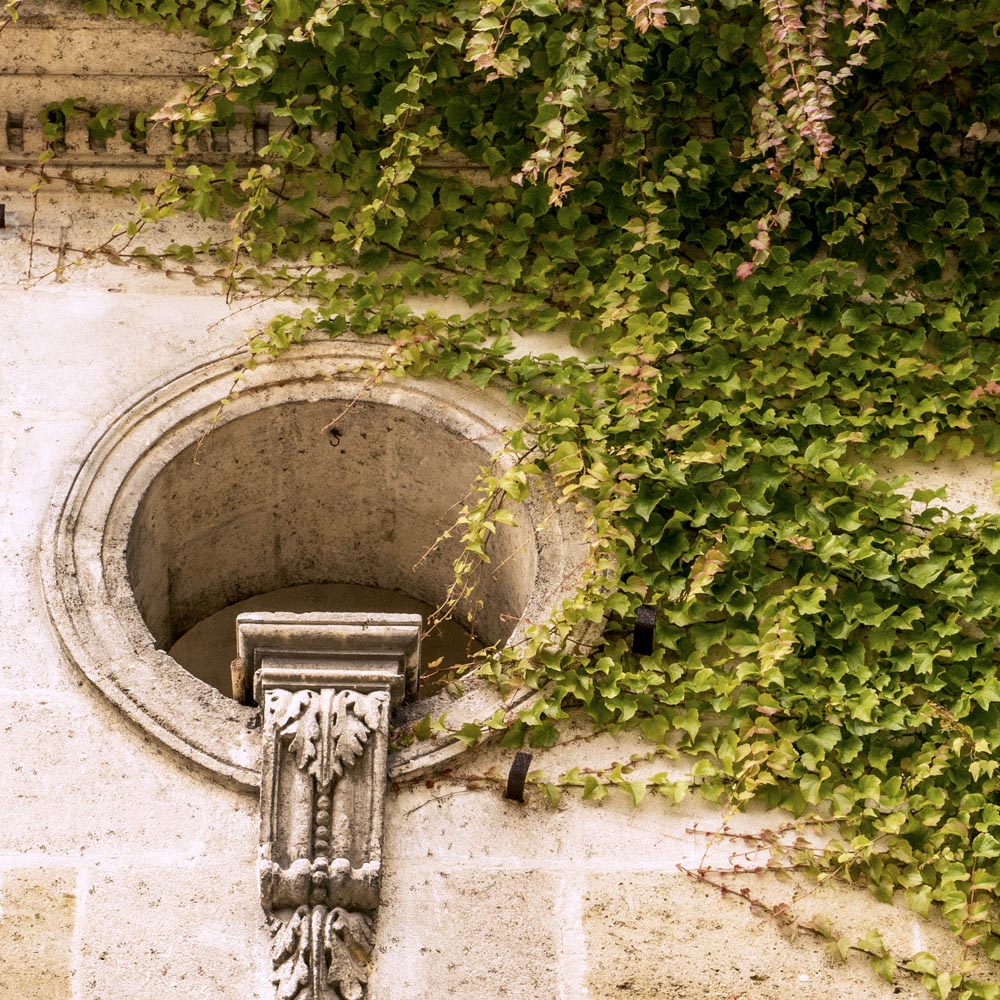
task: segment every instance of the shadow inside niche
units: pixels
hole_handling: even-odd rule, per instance
[[[230,663],[236,657],[236,616],[246,612],[343,612],[414,613],[422,615],[426,623],[435,609],[399,591],[352,584],[329,583],[293,586],[254,596],[226,607],[196,624],[176,641],[168,651],[169,655],[195,676],[231,697]],[[453,678],[454,668],[466,662],[484,646],[455,620],[445,620],[423,636],[421,646],[422,669],[420,695],[425,698],[438,692]]]

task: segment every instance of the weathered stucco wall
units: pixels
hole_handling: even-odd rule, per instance
[[[121,204],[47,185],[36,200],[17,171],[0,175],[0,195],[18,224],[0,234],[0,414],[0,804],[0,1000],[209,1000],[263,1000],[271,996],[269,942],[257,890],[258,805],[253,796],[226,787],[157,744],[112,708],[72,665],[48,620],[39,563],[45,525],[96,426],[138,392],[199,359],[237,348],[273,303],[232,311],[216,293],[174,278],[91,261],[55,273],[50,269],[104,238]],[[797,883],[747,875],[711,876],[736,891],[732,896],[684,871],[761,863],[763,856],[744,857],[743,833],[780,828],[787,816],[761,813],[733,817],[693,798],[676,808],[651,795],[636,810],[614,797],[597,806],[566,795],[554,809],[535,791],[524,805],[505,800],[495,783],[474,781],[476,775],[507,772],[512,752],[488,748],[461,757],[451,771],[392,786],[387,805],[384,885],[369,995],[374,1000],[516,997],[530,1000],[628,997],[703,1000],[921,996],[923,987],[910,978],[888,986],[857,955],[841,965],[809,933],[788,937],[773,921],[736,898],[744,885],[769,904],[793,897]],[[149,75],[129,82],[144,99],[171,89],[176,73],[197,61],[198,45],[62,15],[27,3],[28,20],[1,37],[0,107],[94,88],[83,76],[145,65]],[[820,913],[852,940],[877,927],[901,957],[926,949],[956,956],[945,931],[847,886],[810,887],[796,912],[803,923]],[[631,737],[577,739],[536,755],[535,766],[553,774],[573,765],[602,766],[627,759],[641,748]],[[960,501],[995,508],[989,464],[970,462],[919,471],[928,482],[955,484]]]

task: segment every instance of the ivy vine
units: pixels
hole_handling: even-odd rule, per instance
[[[688,788],[737,807],[752,800],[836,824],[840,835],[811,863],[869,883],[883,900],[900,890],[919,914],[938,908],[968,948],[965,965],[948,974],[920,955],[908,963],[936,997],[998,998],[1000,983],[984,981],[976,956],[1000,959],[1000,728],[996,638],[1000,597],[1000,517],[950,509],[943,491],[907,491],[886,469],[898,457],[994,455],[1000,450],[998,223],[1000,216],[1000,2],[908,0],[476,0],[86,0],[86,10],[204,33],[217,55],[202,76],[146,124],[173,129],[174,153],[156,190],[141,193],[136,219],[122,238],[140,259],[159,260],[135,244],[146,227],[178,211],[231,220],[227,241],[169,250],[183,260],[209,260],[232,293],[263,286],[309,301],[302,314],[279,317],[252,340],[255,354],[277,355],[311,331],[386,335],[392,342],[378,374],[428,374],[504,384],[526,417],[508,443],[518,462],[483,485],[483,501],[464,512],[465,574],[490,555],[490,535],[540,475],[587,514],[592,546],[586,584],[553,622],[537,623],[528,645],[493,658],[483,670],[501,685],[527,683],[540,693],[529,709],[459,734],[472,744],[493,727],[511,744],[551,745],[569,712],[583,712],[599,727],[637,727],[659,753],[694,757],[690,783],[575,770],[561,779],[593,799],[618,785],[638,800],[650,790],[678,799]],[[248,169],[198,162],[190,140],[262,108],[286,123]],[[633,655],[629,636],[638,606],[659,609],[653,654]],[[579,621],[607,622],[600,649],[579,649],[572,632]],[[531,351],[532,336],[554,333],[574,354]],[[892,977],[894,964],[873,944],[878,970]]]

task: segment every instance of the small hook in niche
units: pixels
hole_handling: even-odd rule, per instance
[[[341,431],[335,426],[330,426],[325,428],[325,432],[331,446],[335,447],[339,446],[341,439]]]

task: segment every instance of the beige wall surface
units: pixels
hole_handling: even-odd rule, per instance
[[[123,210],[121,203],[48,184],[36,197],[16,170],[0,175],[0,196],[14,222],[0,234],[0,485],[0,1000],[263,1000],[273,995],[266,928],[257,889],[258,804],[253,796],[223,786],[128,723],[75,669],[48,618],[39,562],[45,529],[97,427],[136,394],[197,360],[238,349],[276,303],[227,304],[218,293],[175,277],[116,267],[76,252],[100,242]],[[565,794],[557,808],[530,789],[525,805],[503,799],[500,785],[475,776],[507,773],[512,752],[489,747],[463,756],[446,772],[391,786],[386,811],[385,869],[369,994],[372,1000],[658,998],[709,1000],[922,996],[923,988],[912,976],[887,985],[857,953],[841,964],[806,930],[794,934],[739,897],[744,886],[768,906],[801,896],[795,912],[803,925],[819,914],[853,941],[876,927],[900,958],[926,950],[959,959],[942,926],[875,901],[860,889],[738,874],[733,866],[765,863],[766,855],[745,856],[747,834],[778,829],[789,817],[762,813],[731,817],[694,798],[676,807],[651,795],[636,809],[613,796],[598,806]],[[135,94],[148,100],[200,57],[196,43],[178,38],[163,46],[147,33],[94,23],[65,8],[27,3],[25,22],[1,37],[0,107],[47,98],[61,73],[82,87],[128,52],[130,63],[151,67]],[[633,739],[599,736],[538,752],[533,765],[553,775],[573,765],[606,766],[641,749]],[[959,500],[996,510],[988,462],[916,470],[928,483],[960,483]],[[191,233],[188,223],[163,238]]]

